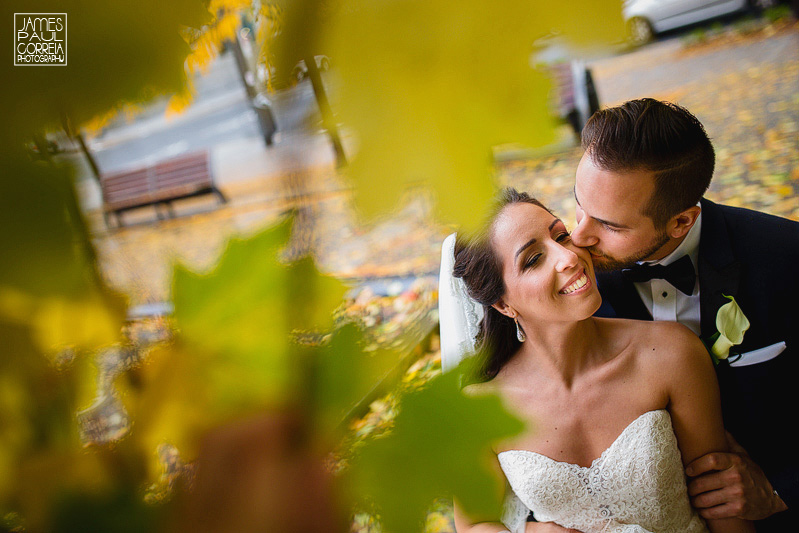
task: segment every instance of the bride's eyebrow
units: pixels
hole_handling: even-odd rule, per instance
[[[514,256],[515,261],[519,256],[522,253],[529,247],[537,242],[537,238],[532,238],[523,245],[518,249]],[[563,222],[559,218],[555,218],[551,224],[549,225],[548,230],[551,231],[554,226]]]
[[[514,261],[529,247],[537,242],[537,238],[532,238],[519,248],[515,254],[514,259]]]

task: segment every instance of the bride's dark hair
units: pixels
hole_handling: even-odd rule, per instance
[[[492,379],[519,348],[514,320],[492,307],[505,293],[505,287],[502,275],[502,264],[493,247],[492,242],[493,225],[498,215],[509,205],[517,203],[529,203],[540,207],[551,213],[547,207],[534,198],[513,188],[506,188],[500,192],[483,226],[473,235],[465,237],[458,235],[454,249],[455,259],[452,275],[463,279],[470,297],[482,305],[484,310],[477,341],[479,356],[473,378],[479,381],[486,381]]]

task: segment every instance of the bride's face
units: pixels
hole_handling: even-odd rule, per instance
[[[573,244],[564,223],[545,210],[533,204],[521,202],[508,205],[500,213],[494,223],[492,233],[493,248],[501,260],[505,294],[495,307],[502,312],[511,316],[516,313],[522,326],[529,332],[537,324],[558,321],[574,321],[590,317],[599,307],[601,300],[596,285],[593,267],[589,253]]]

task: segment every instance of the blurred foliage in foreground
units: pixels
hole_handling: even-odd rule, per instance
[[[3,528],[33,531],[345,531],[352,507],[366,508],[380,516],[387,531],[416,531],[433,499],[453,493],[478,514],[492,513],[499,501],[487,484],[496,483],[480,459],[491,443],[521,429],[495,399],[463,397],[454,375],[442,376],[406,398],[392,432],[361,447],[342,476],[333,477],[324,459],[342,438],[346,413],[402,356],[387,349],[364,351],[360,332],[353,325],[333,329],[332,312],[344,293],[336,281],[320,275],[309,258],[287,265],[280,254],[290,232],[290,220],[245,241],[233,241],[214,272],[201,275],[177,266],[173,285],[174,315],[167,325],[171,335],[154,344],[125,334],[126,298],[109,290],[98,274],[96,259],[74,190],[74,170],[49,160],[32,161],[24,145],[60,126],[74,133],[92,119],[161,94],[186,94],[186,58],[228,31],[215,17],[245,8],[242,2],[128,0],[113,2],[29,1],[24,8],[33,13],[68,13],[68,67],[13,67],[9,58],[0,65],[5,114],[0,129],[0,248],[0,340],[5,352],[0,362],[0,516]],[[360,205],[384,212],[408,185],[423,184],[437,190],[442,220],[468,225],[492,191],[489,167],[492,146],[504,142],[539,143],[547,139],[546,77],[529,66],[534,40],[555,30],[584,44],[590,39],[610,40],[621,33],[617,2],[533,6],[519,0],[490,4],[471,1],[453,6],[445,2],[287,2],[283,32],[271,31],[278,65],[321,52],[335,56],[343,84],[336,111],[361,144],[349,170]],[[0,19],[2,34],[11,40],[13,8],[4,3]],[[301,331],[323,340],[312,344],[296,341]]]

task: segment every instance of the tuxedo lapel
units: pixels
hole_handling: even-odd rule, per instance
[[[701,335],[706,338],[716,332],[715,320],[718,309],[729,301],[725,296],[737,296],[740,278],[740,265],[735,259],[732,253],[730,237],[725,223],[723,214],[716,204],[702,198],[702,228],[699,248],[698,271],[700,287],[700,318]]]
[[[647,309],[636,290],[633,283],[625,279],[619,270],[612,272],[597,273],[597,280],[602,296],[613,309],[616,317],[643,320],[652,320],[652,316]]]

